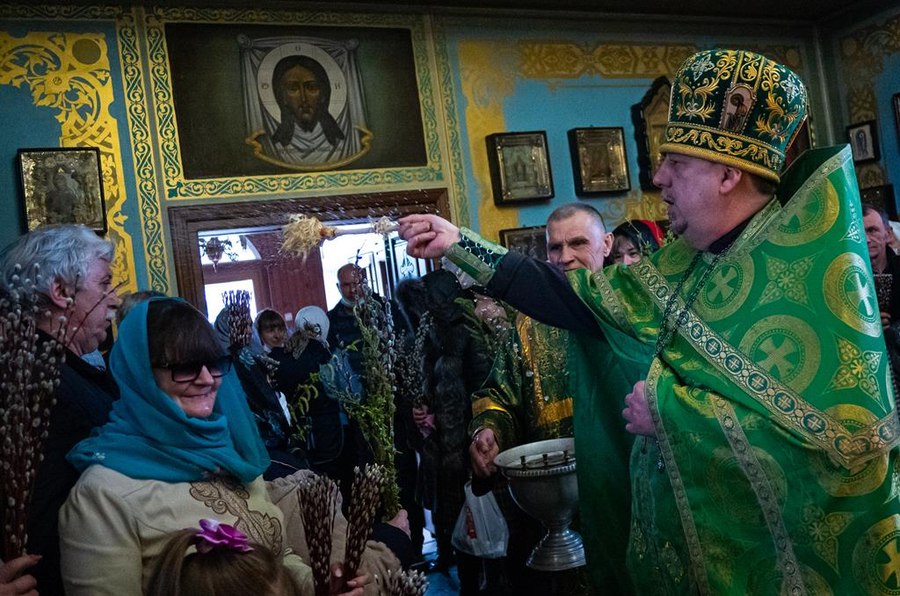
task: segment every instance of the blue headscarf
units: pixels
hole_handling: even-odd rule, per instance
[[[92,464],[100,464],[135,479],[149,479],[170,482],[193,482],[202,480],[210,473],[230,473],[244,483],[252,482],[271,464],[234,370],[223,378],[211,416],[205,419],[188,417],[176,403],[156,385],[150,363],[147,327],[147,315],[150,302],[172,298],[162,298],[144,302],[134,307],[120,325],[118,338],[113,347],[110,358],[110,369],[119,386],[121,397],[114,404],[110,421],[93,436],[78,443],[68,454],[67,460],[81,472]]]

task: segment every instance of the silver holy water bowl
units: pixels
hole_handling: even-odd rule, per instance
[[[529,515],[538,520],[547,528],[547,532],[533,550],[527,562],[528,567],[542,571],[561,571],[586,565],[582,537],[569,527],[578,505],[574,438],[564,438],[536,442],[523,445],[502,452],[493,461],[509,481],[509,490],[514,501]]]

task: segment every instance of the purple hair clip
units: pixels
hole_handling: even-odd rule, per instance
[[[217,547],[222,547],[241,552],[249,552],[253,550],[248,543],[248,537],[233,526],[210,519],[201,519],[199,522],[201,529],[196,535],[200,540],[196,547],[199,553],[204,554]]]

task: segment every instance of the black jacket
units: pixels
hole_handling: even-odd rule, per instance
[[[91,366],[69,350],[61,372],[60,384],[56,392],[56,404],[52,410],[47,438],[44,447],[44,459],[38,468],[27,519],[27,552],[44,556],[32,573],[38,581],[38,588],[42,596],[63,595],[60,567],[58,513],[81,474],[64,458],[76,444],[89,436],[92,430],[107,423],[113,403],[118,397],[118,387],[109,372]]]
[[[276,392],[269,383],[267,376],[260,364],[255,363],[248,365],[241,359],[239,350],[233,347],[230,351],[233,357],[235,370],[258,428],[259,433],[265,445],[271,460],[270,466],[262,475],[267,481],[286,476],[298,470],[310,468],[305,450],[293,437],[293,431],[285,416]]]
[[[306,435],[306,451],[311,463],[318,464],[333,460],[340,454],[344,440],[338,400],[329,397],[321,383],[317,381],[313,385],[318,394],[308,405],[307,415],[309,426]],[[312,375],[318,372],[321,366],[330,362],[331,355],[321,342],[311,339],[297,359],[284,348],[274,348],[269,355],[279,363],[275,373],[276,388],[284,393],[289,403],[294,404],[296,400],[295,395],[299,386],[310,383]]]
[[[424,400],[430,411],[434,413],[436,429],[425,442],[422,465],[431,469],[466,474],[469,466],[468,448],[469,444],[468,425],[472,418],[471,395],[483,384],[491,369],[492,362],[484,345],[473,332],[461,306],[454,301],[458,298],[472,299],[461,288],[453,275],[443,269],[428,274],[424,279],[429,293],[429,310],[433,317],[432,326],[425,339],[423,350]]]
[[[356,350],[348,350],[347,353],[351,369],[364,384],[365,370],[363,359],[362,335],[352,308],[344,305],[341,301],[327,313],[330,324],[327,342],[332,349],[345,349],[358,341],[356,345]],[[390,304],[395,334],[398,338],[410,331],[410,325],[408,320],[394,300],[390,300]],[[385,299],[378,295],[373,295],[372,299],[379,303],[379,308],[384,308]]]
[[[327,313],[329,321],[329,331],[327,339],[329,346],[333,348],[345,349],[357,342],[356,349],[347,351],[349,361],[351,369],[360,379],[364,378],[364,368],[362,354],[362,335],[353,311],[353,307],[349,307],[340,302]]]

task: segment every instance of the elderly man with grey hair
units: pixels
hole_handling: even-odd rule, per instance
[[[111,266],[114,256],[114,245],[82,225],[56,225],[41,227],[20,237],[0,253],[0,281],[5,287],[18,266],[27,273],[36,268],[41,273],[36,288],[41,308],[50,314],[39,322],[39,329],[45,341],[58,333],[60,316],[67,315],[66,355],[44,450],[44,459],[38,469],[28,517],[28,552],[43,557],[33,572],[42,595],[63,594],[59,568],[58,512],[79,477],[78,471],[66,461],[66,455],[75,444],[88,437],[93,429],[107,423],[112,404],[118,395],[116,383],[108,373],[87,363],[82,357],[95,351],[106,338],[110,324],[120,303],[112,281]]]

